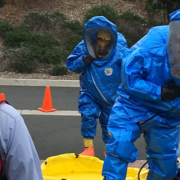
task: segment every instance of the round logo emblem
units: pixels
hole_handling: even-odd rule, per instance
[[[105,71],[104,71],[107,76],[108,76],[112,75],[113,71],[113,69],[111,68],[106,68]]]

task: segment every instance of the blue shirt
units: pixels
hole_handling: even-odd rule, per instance
[[[43,179],[40,166],[40,161],[34,145],[30,135],[26,126],[23,119],[17,110],[16,110],[11,106],[7,104],[4,103],[0,105],[0,151],[2,159],[3,165],[3,174],[7,179],[8,180],[43,180]]]

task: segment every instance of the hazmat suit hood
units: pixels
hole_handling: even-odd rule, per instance
[[[169,61],[171,75],[176,78],[180,79],[180,10],[178,10],[170,14],[170,18],[169,31],[168,35],[167,50]]]
[[[113,54],[115,50],[117,42],[117,30],[116,25],[111,22],[103,16],[95,16],[86,22],[84,26],[83,36],[86,47],[89,55],[96,59],[95,60],[94,63],[99,65],[103,65],[104,63],[108,61]],[[104,51],[99,48],[99,47],[101,47],[103,46]],[[99,46],[99,43],[102,43],[101,46]]]

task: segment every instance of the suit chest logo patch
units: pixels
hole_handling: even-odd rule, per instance
[[[104,71],[107,76],[111,76],[113,72],[113,70],[110,66],[110,68],[106,68]]]

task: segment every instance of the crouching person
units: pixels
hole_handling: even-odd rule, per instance
[[[118,96],[114,105],[112,111],[108,125],[108,130],[111,134],[111,137],[107,145],[107,155],[104,162],[103,171],[104,180],[125,180],[127,171],[128,163],[134,162],[138,157],[138,151],[134,144],[137,139],[143,133],[145,138],[146,144],[147,161],[149,166],[149,172],[146,180],[174,180],[178,178],[178,166],[177,159],[179,152],[178,148],[179,140],[180,110],[180,37],[180,10],[178,10],[170,15],[170,22],[169,26],[160,26],[154,27],[140,40],[130,49],[130,54],[123,59],[122,68],[122,84],[118,89]]]

